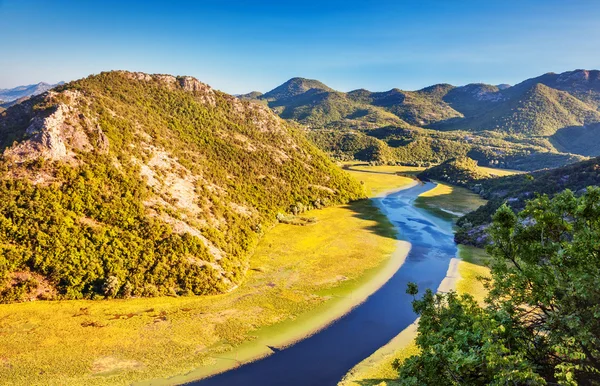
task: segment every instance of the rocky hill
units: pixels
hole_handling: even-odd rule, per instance
[[[243,278],[249,253],[264,230],[276,221],[277,212],[287,212],[292,206],[315,207],[352,200],[362,196],[361,188],[322,153],[307,141],[300,131],[276,116],[265,106],[247,102],[217,91],[193,78],[125,72],[109,72],[70,83],[12,107],[0,114],[0,298],[3,302],[31,298],[88,298],[218,293],[232,288]]]

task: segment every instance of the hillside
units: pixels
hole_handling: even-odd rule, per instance
[[[362,161],[366,153],[377,156],[366,161],[421,164],[436,163],[468,154],[482,165],[497,166],[528,170],[560,166],[598,155],[598,137],[594,128],[600,123],[600,80],[598,71],[577,70],[561,74],[547,74],[524,81],[514,86],[502,85],[497,86],[480,83],[457,87],[447,84],[438,84],[415,91],[406,91],[395,88],[382,92],[373,92],[363,89],[346,92],[336,91],[316,80],[294,78],[264,95],[254,92],[241,97],[266,104],[282,118],[298,122],[317,132],[310,135],[322,149],[342,159],[353,158],[357,152]],[[350,138],[372,147],[375,142],[381,151],[372,151],[364,147],[356,152],[339,150],[358,147],[347,145]],[[434,157],[440,147],[459,151],[442,151],[440,157]],[[384,144],[361,138],[367,135],[381,140]],[[383,131],[395,133],[384,138],[379,134]]]
[[[110,72],[75,81],[10,108],[0,116],[0,215],[0,302],[31,298],[81,298],[143,296],[167,294],[205,294],[226,291],[239,283],[246,269],[246,258],[264,229],[274,223],[277,213],[289,211],[291,206],[316,207],[356,199],[362,195],[361,188],[304,138],[300,132],[274,115],[264,106],[247,102],[214,90],[193,78],[123,72]]]
[[[485,172],[478,168],[477,162],[467,157],[458,157],[460,158],[451,159],[431,168],[425,170],[417,175],[418,178],[425,181],[433,180],[447,182],[454,185],[461,186],[471,186],[478,181],[491,177],[489,173]]]
[[[533,198],[536,194],[546,194],[551,196],[564,190],[569,189],[577,194],[581,193],[588,187],[594,185],[600,185],[600,157],[590,160],[551,170],[547,170],[473,182],[469,187],[488,200],[487,204],[461,218],[458,222],[459,229],[456,234],[456,241],[465,244],[484,245],[486,241],[485,230],[491,221],[491,217],[500,206],[506,202],[515,210],[524,209],[526,200]]]
[[[552,136],[558,130],[565,127],[585,125],[591,123],[600,122],[600,113],[594,108],[566,92],[553,89],[540,83],[537,83],[528,88],[511,88],[497,92],[498,101],[479,104],[479,109],[475,108],[470,112],[474,115],[461,120],[455,120],[448,122],[443,122],[434,127],[445,130],[449,129],[488,130],[519,134],[538,136]]]

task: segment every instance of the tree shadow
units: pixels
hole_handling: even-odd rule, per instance
[[[33,116],[33,112],[32,108],[33,104],[32,98],[25,101],[14,105],[7,109],[6,111],[0,112],[0,153],[4,151],[8,147],[12,146],[14,142],[19,142],[26,138],[26,130],[30,123]],[[44,118],[52,113],[51,109],[46,110],[48,111],[38,112],[41,118]]]
[[[397,240],[398,232],[395,226],[390,221],[386,215],[369,199],[361,199],[363,200],[354,201],[346,205],[345,207],[353,212],[353,217],[365,220],[373,221],[376,223],[365,227],[369,231],[380,236]]]

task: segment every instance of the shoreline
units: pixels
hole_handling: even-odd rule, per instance
[[[388,377],[395,378],[394,371],[391,366],[394,359],[399,358],[402,360],[416,354],[418,349],[414,340],[417,334],[418,318],[413,325],[409,326],[375,352],[353,367],[339,382],[337,386],[354,386],[360,384],[362,380],[367,379],[371,376],[386,378]],[[469,262],[463,254],[465,253],[459,244],[456,256],[450,259],[446,275],[438,287],[436,293],[446,293],[452,290],[460,292],[460,286],[467,277],[463,277],[461,271],[469,270],[468,266]],[[446,213],[452,212],[442,207],[424,209],[429,211],[434,210],[439,210]],[[446,184],[433,181],[437,187],[442,187]],[[472,293],[472,289],[468,289],[467,293]],[[434,192],[435,188],[429,191]]]
[[[257,338],[252,341],[243,343],[235,349],[225,354],[228,358],[218,358],[216,363],[194,369],[186,373],[167,378],[161,378],[133,383],[137,385],[169,385],[186,383],[212,377],[240,366],[257,361],[274,353],[272,347],[278,350],[290,346],[319,332],[347,314],[364,302],[387,282],[400,268],[410,252],[411,245],[408,241],[397,240],[395,249],[386,262],[364,274],[362,279],[366,281],[352,290],[349,296],[337,297],[314,309],[305,313],[294,319],[282,322],[274,335],[269,333],[274,326],[263,327],[257,331]],[[400,188],[392,189],[377,194],[377,195],[368,199],[387,217],[387,213],[380,200],[386,196],[415,186],[420,182],[414,181]]]
[[[368,357],[353,367],[338,384],[338,386],[350,386],[356,383],[356,380],[352,378],[372,367],[395,358],[397,353],[402,350],[410,350],[416,337],[419,320],[418,317],[414,322],[403,330],[395,337]],[[456,290],[457,284],[461,277],[459,270],[460,263],[464,260],[459,257],[455,257],[450,260],[448,269],[445,277],[437,288],[437,293],[445,293],[452,290]]]

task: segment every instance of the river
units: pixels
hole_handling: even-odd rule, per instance
[[[453,240],[452,223],[414,206],[414,199],[420,195],[436,186],[432,183],[425,183],[373,199],[398,230],[398,237],[411,243],[412,247],[404,263],[391,279],[362,303],[340,319],[317,333],[282,350],[275,349],[272,355],[212,377],[190,383],[201,386],[277,385],[298,386],[317,385],[321,386],[336,385],[351,368],[384,345],[416,320],[416,316],[412,310],[412,297],[405,293],[408,281],[418,283],[421,292],[428,288],[435,291],[446,275],[450,260],[457,255],[457,248]]]

